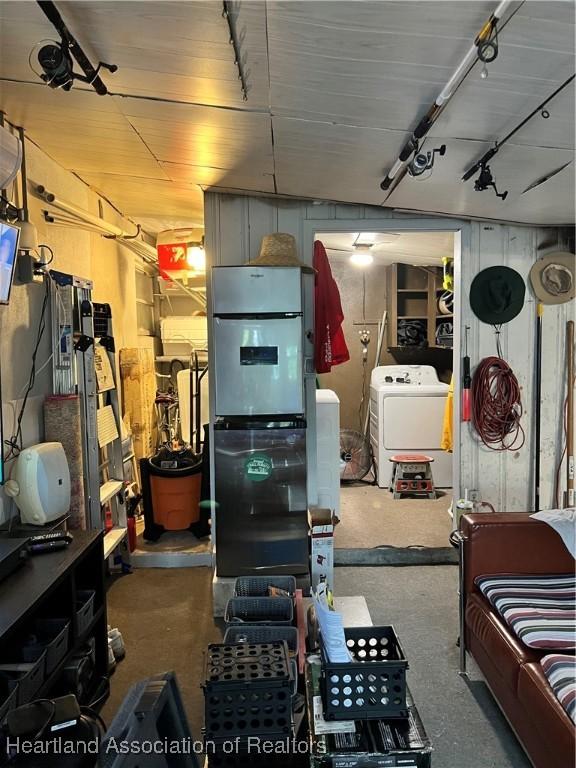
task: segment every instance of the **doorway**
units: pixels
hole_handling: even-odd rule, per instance
[[[451,506],[459,484],[458,449],[454,456],[445,422],[446,403],[452,378],[459,380],[459,335],[458,331],[460,231],[420,228],[375,230],[368,221],[358,221],[353,230],[316,229],[315,238],[325,246],[333,276],[339,288],[344,316],[343,329],[351,359],[318,377],[318,387],[334,391],[340,401],[341,459],[342,482],[340,492],[340,523],[336,526],[335,545],[338,550],[366,550],[365,554],[374,556],[374,562],[387,562],[386,552],[450,552],[448,537],[452,529]],[[430,455],[435,498],[407,493],[397,498],[391,490],[392,454],[415,453]],[[359,450],[361,466],[350,473],[343,459],[349,441],[368,450]],[[453,395],[458,398],[458,384]]]

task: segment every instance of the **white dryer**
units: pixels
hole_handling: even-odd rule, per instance
[[[444,452],[440,447],[445,406],[449,385],[439,381],[435,368],[427,365],[393,365],[376,367],[372,372],[370,395],[370,435],[373,452],[378,468],[378,483],[381,488],[388,487],[391,473],[390,456],[399,453],[424,453],[433,457],[432,471],[436,487],[452,487],[452,454]]]

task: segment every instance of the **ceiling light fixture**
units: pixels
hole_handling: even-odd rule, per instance
[[[113,74],[119,67],[101,61],[95,69],[77,41],[67,27],[55,5],[51,0],[37,0],[38,5],[60,35],[61,41],[44,40],[34,46],[29,59],[30,65],[34,72],[51,88],[59,88],[66,91],[71,89],[75,80],[90,84],[99,95],[107,95],[108,91],[106,86],[98,74],[103,67]],[[38,72],[32,65],[32,59],[35,54],[43,73]],[[84,74],[74,72],[74,63],[73,59],[77,62]]]
[[[406,165],[418,150],[420,141],[426,136],[455,92],[457,88],[480,57],[480,51],[485,43],[491,41],[497,22],[501,20],[512,0],[502,0],[486,22],[474,40],[472,45],[432,105],[416,127],[400,153],[399,157],[395,162],[380,185],[381,189],[391,194],[393,190],[406,174],[407,170]],[[485,54],[491,54],[488,49]]]
[[[373,263],[374,259],[373,255],[368,248],[358,248],[349,256],[350,263],[358,267],[365,267],[369,266]]]
[[[187,247],[186,258],[188,266],[197,272],[205,272],[206,266],[205,250],[202,244],[197,244]]]

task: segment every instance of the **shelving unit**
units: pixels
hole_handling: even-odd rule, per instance
[[[413,362],[418,362],[418,356],[431,351],[450,350],[452,348],[438,345],[436,339],[436,331],[439,323],[453,320],[453,314],[441,314],[438,309],[438,300],[443,292],[442,283],[442,268],[433,266],[421,267],[405,264],[397,263],[390,266],[388,270],[388,289],[387,294],[389,303],[388,340],[388,349],[394,356],[399,349],[403,357],[408,354]],[[400,344],[398,331],[399,321],[414,321],[415,327],[419,326],[423,337],[427,342],[427,348],[416,346],[404,346]]]
[[[82,705],[102,705],[108,695],[108,654],[103,542],[104,538],[102,531],[74,532],[74,541],[64,550],[30,557],[23,565],[0,584],[0,665],[16,658],[22,651],[24,641],[37,619],[44,618],[62,619],[71,622],[67,647],[62,658],[48,675],[42,675],[43,679],[32,698],[47,698],[76,692],[65,678],[65,670],[78,654],[84,653],[88,640],[94,640],[94,669],[91,681],[84,695],[79,700]],[[83,628],[78,612],[78,592],[87,590],[94,593],[93,614]],[[4,702],[0,700],[0,712]]]
[[[97,530],[105,528],[107,509],[112,519],[112,529],[105,538],[104,553],[107,559],[113,554],[120,554],[122,564],[129,563],[126,510],[124,501],[125,464],[131,460],[134,479],[138,478],[134,455],[124,458],[121,431],[121,418],[117,386],[118,382],[111,308],[109,304],[92,302],[92,281],[52,270],[51,294],[53,370],[53,391],[59,395],[80,395],[82,423],[82,464],[87,526]]]

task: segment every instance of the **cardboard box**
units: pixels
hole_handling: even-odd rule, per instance
[[[311,586],[314,591],[321,581],[325,581],[329,588],[333,592],[334,548],[334,520],[332,510],[319,508],[309,508],[309,517],[311,544]]]

